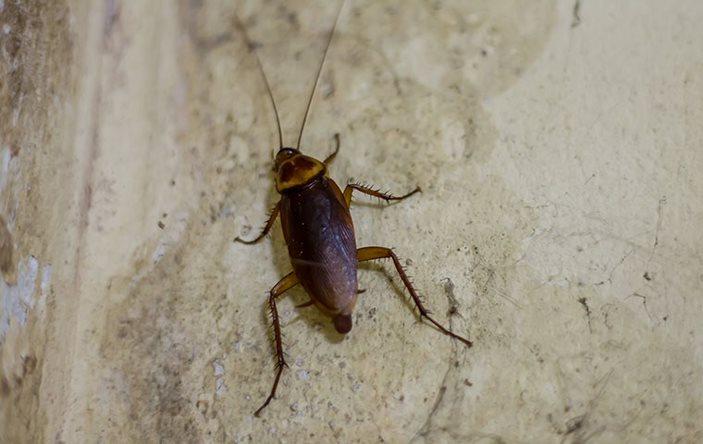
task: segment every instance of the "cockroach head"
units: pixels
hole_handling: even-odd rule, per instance
[[[274,172],[277,191],[280,193],[286,190],[307,184],[314,179],[326,173],[326,169],[324,163],[303,154],[298,150],[293,148],[285,147],[280,149],[276,155],[274,163]]]
[[[300,153],[300,151],[294,148],[286,147],[282,147],[276,154],[273,169],[274,172],[277,172],[285,161]]]

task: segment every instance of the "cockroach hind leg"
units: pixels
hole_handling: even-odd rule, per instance
[[[283,349],[283,343],[279,317],[276,305],[276,299],[298,283],[298,279],[293,271],[280,280],[270,291],[268,303],[273,329],[274,344],[276,355],[276,362],[275,367],[276,375],[269,394],[263,404],[255,411],[254,415],[258,417],[261,411],[274,399],[279,382],[284,368],[288,367]]]
[[[468,347],[473,346],[472,341],[456,334],[446,328],[436,321],[434,319],[431,314],[424,306],[418,294],[410,281],[397,256],[390,248],[382,247],[364,247],[357,250],[357,257],[359,262],[376,259],[391,258],[398,273],[405,286],[408,290],[420,314],[420,317],[426,319],[431,323],[441,332],[446,335],[462,342]]]

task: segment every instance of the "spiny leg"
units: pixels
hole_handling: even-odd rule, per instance
[[[352,191],[357,190],[365,194],[385,200],[386,202],[393,201],[399,201],[408,198],[416,193],[421,192],[421,188],[418,186],[410,192],[401,196],[395,196],[388,193],[385,193],[367,186],[356,183],[352,183],[347,185],[343,193],[346,202],[348,207],[351,205]]]
[[[258,242],[266,236],[272,227],[278,215],[280,202],[275,205],[271,211],[268,219],[260,234],[254,239],[249,241],[242,239],[238,236],[233,241],[245,244],[254,244]]]
[[[325,158],[323,162],[325,165],[329,165],[333,159],[334,159],[338,152],[340,148],[340,137],[339,133],[334,134],[335,143],[335,147],[334,151],[330,155]]]
[[[277,357],[276,366],[276,375],[269,395],[261,407],[255,411],[255,416],[259,416],[259,414],[270,402],[274,398],[279,381],[284,367],[288,367],[284,357],[283,350],[280,323],[276,305],[276,299],[286,291],[296,285],[298,282],[297,276],[292,272],[283,278],[270,290],[270,294],[268,299],[268,303],[271,313],[274,336],[276,356]]]
[[[472,347],[472,341],[457,335],[447,329],[433,319],[427,310],[423,305],[418,295],[407,276],[398,258],[390,248],[374,246],[376,247],[366,247],[357,249],[357,256],[359,262],[376,259],[391,258],[404,284],[410,293],[413,300],[418,308],[420,315],[428,320],[437,327],[440,331],[449,336],[461,341],[469,347]]]

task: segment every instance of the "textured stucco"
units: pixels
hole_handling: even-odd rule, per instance
[[[397,1],[347,0],[300,148],[321,159],[332,150],[334,133],[340,132],[342,145],[330,175],[341,184],[352,178],[400,193],[420,184],[424,193],[389,207],[359,196],[352,210],[359,245],[393,246],[437,318],[475,342],[469,350],[419,322],[390,263],[364,264],[359,273],[361,293],[351,333],[343,339],[315,309],[293,307],[308,300],[298,287],[279,303],[288,362],[277,397],[258,419],[253,416],[273,381],[273,356],[264,301],[269,288],[290,269],[279,224],[259,246],[234,244],[235,235],[253,236],[276,199],[270,174],[271,152],[277,145],[274,121],[261,76],[233,21],[239,15],[257,46],[277,100],[287,144],[294,144],[308,92],[338,3],[324,1],[0,1],[0,420],[1,442],[331,442],[700,442],[703,438],[703,64],[703,4],[694,0],[626,1]]]

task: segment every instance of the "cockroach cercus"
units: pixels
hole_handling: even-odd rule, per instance
[[[237,237],[234,241],[252,245],[264,238],[280,214],[283,232],[293,270],[279,281],[269,292],[268,303],[272,320],[277,361],[275,378],[269,395],[255,414],[259,414],[273,399],[283,370],[287,365],[284,356],[279,318],[276,303],[277,298],[299,283],[309,295],[310,301],[300,306],[314,306],[330,317],[337,332],[347,335],[352,327],[352,315],[359,292],[357,282],[357,270],[359,262],[377,259],[390,258],[419,311],[420,317],[429,321],[441,332],[471,347],[471,341],[450,331],[435,320],[424,306],[395,253],[389,248],[377,246],[357,248],[350,207],[353,190],[387,201],[400,201],[420,191],[419,187],[402,196],[396,196],[356,183],[349,183],[343,192],[328,175],[327,167],[338,152],[340,144],[339,134],[335,135],[336,148],[323,162],[306,155],[299,150],[305,124],[319,79],[344,4],[344,0],[338,11],[319,66],[300,129],[296,148],[284,147],[279,116],[270,86],[255,48],[247,36],[245,27],[237,20],[240,29],[263,77],[275,116],[279,139],[279,148],[275,158],[273,169],[276,189],[280,197],[263,229],[257,237],[248,241]]]

